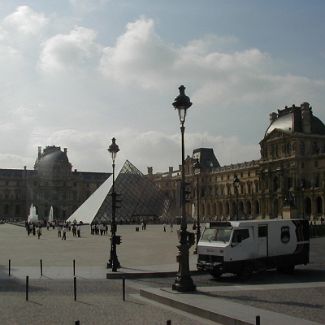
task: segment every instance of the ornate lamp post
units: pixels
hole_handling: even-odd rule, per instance
[[[184,149],[184,133],[185,129],[184,124],[187,110],[192,104],[189,97],[185,95],[185,88],[182,84],[179,88],[180,94],[176,97],[173,103],[174,108],[178,110],[179,117],[180,123],[182,151],[181,188],[181,224],[180,229],[178,232],[179,240],[179,244],[177,247],[179,251],[177,258],[179,265],[177,276],[174,283],[172,287],[173,290],[184,292],[194,291],[196,288],[190,275],[189,264],[189,251],[190,247],[195,243],[194,234],[187,231],[186,207],[185,206],[186,202],[185,195],[185,177],[184,162],[185,158]]]
[[[236,220],[240,219],[239,218],[239,211],[238,200],[239,188],[240,182],[236,174],[234,177],[234,178],[233,182],[235,195],[236,195]]]
[[[113,177],[113,182],[111,195],[112,197],[112,209],[111,232],[111,241],[110,258],[108,263],[107,264],[107,268],[111,268],[112,272],[116,272],[118,267],[119,268],[120,268],[120,264],[116,253],[116,245],[118,240],[120,240],[120,236],[116,236],[117,227],[115,218],[116,214],[116,197],[117,195],[115,191],[115,161],[118,150],[119,152],[119,148],[116,143],[116,139],[112,137],[112,143],[109,147],[108,150],[111,154],[112,159]]]
[[[196,247],[194,251],[194,254],[197,254],[197,248],[199,240],[201,235],[200,226],[200,185],[199,187],[200,167],[201,167],[198,158],[195,163],[193,165],[194,172],[197,176],[196,185],[197,186],[196,190],[197,196],[196,194],[197,203],[197,207],[196,211],[197,213],[197,218],[196,237]]]

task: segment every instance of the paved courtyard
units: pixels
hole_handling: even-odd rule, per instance
[[[247,312],[248,308],[255,307],[259,309],[278,313],[270,316],[271,321],[276,314],[286,325],[293,324],[297,318],[283,320],[282,314],[291,317],[297,317],[302,321],[298,324],[325,324],[325,238],[314,238],[311,243],[311,264],[299,267],[294,277],[280,275],[273,271],[256,275],[243,284],[238,278],[226,276],[219,281],[212,279],[210,275],[194,275],[193,279],[199,289],[198,294],[178,295],[169,291],[175,277],[150,278],[126,280],[126,301],[122,301],[122,280],[106,280],[107,269],[105,268],[109,249],[109,236],[91,235],[89,226],[82,227],[82,238],[72,238],[72,233],[68,233],[66,241],[59,239],[56,230],[44,230],[40,240],[33,236],[28,236],[23,227],[5,224],[0,226],[0,324],[73,324],[77,320],[84,324],[166,324],[167,320],[172,320],[172,324],[212,324],[211,321],[189,314],[195,303],[202,304],[215,310],[217,306],[224,310],[232,304],[236,304],[236,309],[241,313]],[[168,227],[165,233],[162,225],[148,225],[147,230],[137,232],[134,225],[126,225],[118,227],[118,232],[122,237],[122,245],[118,246],[118,254],[121,265],[127,270],[156,270],[176,271],[177,238],[176,225],[172,233]],[[176,307],[177,303],[176,298],[181,299],[183,304],[187,301],[189,308],[185,312],[139,297],[139,290],[145,288],[156,290],[163,290],[171,301],[170,305]],[[72,260],[76,259],[77,293],[77,302],[73,296],[73,275]],[[25,276],[30,275],[30,286],[29,301],[25,300]],[[195,269],[196,256],[190,253],[191,268]],[[40,258],[43,263],[43,276],[40,275]],[[11,259],[11,277],[8,273],[8,263]],[[267,318],[261,324],[268,324]]]

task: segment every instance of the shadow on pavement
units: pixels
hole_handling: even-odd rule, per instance
[[[26,290],[26,284],[25,280],[18,279],[13,276],[9,276],[8,267],[5,267],[1,265],[0,268],[0,292],[25,292]],[[29,280],[29,291],[44,291],[47,289],[40,288],[32,285],[32,280]]]
[[[253,274],[250,278],[244,280],[235,275],[231,275],[227,274],[222,276],[218,279],[211,278],[210,281],[220,284],[220,283],[235,284],[272,284],[295,283],[303,283],[314,282],[325,281],[325,270],[313,269],[296,269],[293,274],[283,274],[279,273],[275,270],[267,271],[262,272]]]

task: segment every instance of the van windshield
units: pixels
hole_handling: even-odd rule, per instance
[[[201,241],[210,241],[208,242],[214,241],[229,242],[231,236],[232,230],[231,226],[226,228],[206,228],[203,233],[201,239]]]

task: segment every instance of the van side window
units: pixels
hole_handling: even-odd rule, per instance
[[[267,237],[268,229],[266,225],[264,226],[259,226],[258,229],[258,237]]]
[[[249,238],[249,230],[247,229],[237,229],[239,230],[234,230],[232,241],[233,243],[237,243],[242,241],[248,238]]]

